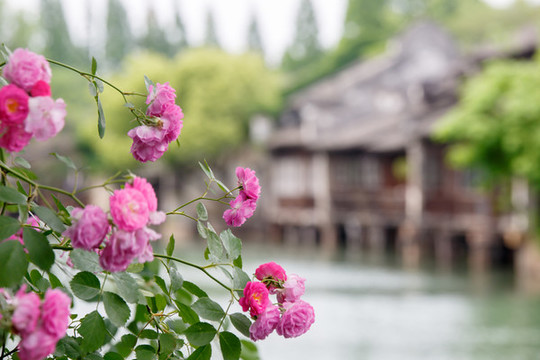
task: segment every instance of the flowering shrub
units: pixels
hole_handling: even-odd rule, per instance
[[[98,110],[98,131],[100,138],[105,135],[105,115],[101,106],[101,98],[105,85],[119,93],[138,124],[126,134],[133,139],[130,151],[139,162],[156,161],[179,136],[183,125],[183,111],[176,103],[176,91],[167,83],[155,84],[145,76],[148,94],[125,92],[97,75],[97,64],[94,59],[89,73],[22,49],[10,53],[4,47],[6,61],[0,65],[4,85],[0,90],[0,322],[1,358],[17,356],[20,360],[40,360],[50,356],[60,359],[101,359],[112,360],[135,357],[139,359],[209,359],[218,348],[225,360],[247,358],[254,344],[238,338],[238,332],[254,341],[264,339],[274,331],[287,338],[299,336],[307,331],[314,321],[314,309],[300,298],[305,292],[304,279],[294,274],[287,275],[282,267],[272,262],[261,265],[252,278],[242,269],[241,242],[229,229],[218,234],[210,223],[204,202],[212,202],[230,206],[222,215],[228,226],[240,226],[253,215],[261,189],[255,171],[241,167],[236,168],[237,184],[232,190],[216,178],[207,163],[200,164],[208,179],[202,195],[166,212],[161,210],[153,187],[147,180],[130,173],[115,175],[102,184],[68,190],[39,183],[28,162],[16,154],[28,145],[32,137],[42,141],[55,136],[64,126],[67,106],[62,99],[54,100],[51,95],[51,63],[72,70],[87,79]],[[168,216],[182,216],[196,222],[198,232],[206,244],[205,258],[208,264],[198,265],[175,256],[175,238],[171,234],[164,254],[153,248],[153,244],[162,237],[158,227]],[[221,287],[231,298],[226,310],[197,285],[181,275],[181,266],[195,268]],[[100,187],[109,194],[109,209],[81,202],[80,195],[90,189]],[[147,107],[143,112],[128,101],[129,96],[145,96]],[[79,171],[70,158],[53,154],[72,169]],[[235,302],[251,317],[238,312],[230,313]],[[212,198],[207,194],[218,191],[221,195]]]

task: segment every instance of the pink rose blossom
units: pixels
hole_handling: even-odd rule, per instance
[[[27,286],[23,285],[17,293],[15,297],[15,310],[12,319],[13,326],[22,337],[26,336],[31,333],[36,329],[37,324],[40,314],[40,299],[38,295],[32,292],[28,293],[25,292]]]
[[[242,225],[246,220],[252,216],[256,208],[256,201],[249,199],[245,199],[244,194],[239,194],[235,199],[230,202],[231,209],[226,210],[223,215],[223,218],[228,225],[237,227]]]
[[[174,104],[176,96],[175,89],[170,86],[168,82],[164,84],[157,83],[156,86],[150,85],[148,89],[149,93],[147,97],[146,104],[150,104],[147,109],[146,114],[152,116],[161,116],[169,105]]]
[[[132,188],[125,188],[120,190],[116,190],[110,198],[110,212],[114,222],[121,230],[130,231],[141,229],[148,223],[149,217],[149,212],[147,199],[145,197],[140,191]]]
[[[161,157],[164,154],[168,147],[168,143],[164,140],[162,131],[156,127],[153,127],[142,125],[128,131],[128,136],[134,139],[130,150],[135,159],[141,162],[155,161]]]
[[[255,174],[255,171],[248,168],[236,167],[236,175],[238,179],[239,184],[242,188],[240,189],[240,193],[243,193],[247,199],[257,200],[259,198],[261,187],[260,189],[259,181]]]
[[[274,262],[271,262],[260,265],[256,270],[255,273],[256,278],[264,283],[268,288],[270,293],[274,293],[275,288],[280,288],[284,281],[287,280],[287,276],[285,270],[279,265]]]
[[[19,344],[19,351],[18,353],[20,360],[41,360],[54,352],[58,341],[58,339],[49,334],[40,328],[36,331],[23,338]]]
[[[100,255],[100,265],[106,270],[112,272],[118,272],[125,271],[137,254],[140,252],[143,245],[138,243],[134,232],[128,232],[119,230],[112,233]]]
[[[265,339],[268,335],[272,333],[277,326],[280,319],[280,312],[278,307],[274,305],[270,304],[257,318],[255,322],[250,326],[249,330],[250,334],[250,338],[254,341],[261,340]]]
[[[35,83],[30,91],[30,93],[32,97],[45,96],[51,96],[51,90],[50,85],[46,82],[42,80],[39,81]]]
[[[9,81],[24,89],[25,91],[30,92],[34,85],[40,80],[50,84],[51,74],[51,70],[49,64],[45,58],[41,55],[36,54],[26,49],[18,48],[11,55],[6,65],[3,70],[3,76]]]
[[[64,127],[66,112],[66,105],[63,99],[54,100],[50,97],[46,96],[34,97],[29,99],[29,112],[25,127],[25,131],[33,134],[36,139],[42,141],[46,140],[56,135]]]
[[[59,289],[48,289],[43,302],[42,307],[41,325],[44,331],[55,339],[58,340],[65,336],[70,320],[70,312],[71,298]]]
[[[305,279],[295,274],[290,274],[283,285],[283,289],[277,290],[277,299],[279,303],[289,302],[290,303],[298,301],[305,291],[305,284],[304,286]]]
[[[25,91],[15,85],[11,84],[0,88],[0,120],[2,124],[11,126],[12,125],[22,124],[27,117],[29,112],[29,97]]]
[[[147,202],[147,205],[149,212],[153,212],[157,210],[157,198],[154,190],[151,184],[144,178],[138,177],[134,177],[132,183],[127,183],[125,187],[127,189],[134,189],[139,191],[143,195]]]
[[[28,144],[32,137],[32,133],[26,132],[23,124],[8,126],[0,124],[0,147],[5,149],[10,152],[19,152]]]
[[[163,139],[169,143],[175,141],[179,136],[181,132],[183,125],[182,118],[183,120],[184,115],[181,108],[177,105],[173,104],[167,107],[163,113],[159,117],[162,124],[161,126],[163,133]]]
[[[72,210],[73,224],[62,234],[71,239],[71,243],[74,248],[81,248],[87,250],[98,248],[108,232],[110,227],[107,216],[103,210],[97,206],[93,205],[87,205],[84,209],[80,208],[76,208]]]
[[[239,299],[239,303],[242,307],[243,311],[250,311],[250,315],[255,317],[263,313],[267,307],[270,303],[268,290],[265,285],[259,282],[247,282],[247,283],[243,291],[243,297]]]
[[[277,333],[287,338],[291,338],[299,336],[307,332],[315,320],[315,316],[313,307],[305,301],[300,300],[293,303],[284,303],[283,306],[285,310],[276,328]]]

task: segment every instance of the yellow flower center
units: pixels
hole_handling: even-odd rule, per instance
[[[6,102],[6,106],[9,113],[13,113],[17,112],[18,108],[19,108],[19,104],[16,99],[7,99]]]

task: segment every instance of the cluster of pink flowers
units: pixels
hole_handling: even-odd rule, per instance
[[[146,112],[146,116],[151,120],[151,124],[147,125],[141,125],[130,130],[127,135],[133,139],[131,151],[135,159],[141,162],[154,161],[158,159],[164,154],[167,149],[169,144],[177,139],[180,134],[183,124],[182,120],[184,116],[181,108],[175,104],[175,100],[176,96],[175,91],[168,83],[162,84],[157,83],[156,86],[150,85],[148,90],[149,92],[146,102],[149,105]]]
[[[39,360],[43,359],[54,352],[57,342],[65,336],[69,324],[71,300],[68,295],[57,289],[47,289],[43,302],[35,292],[26,293],[26,287],[24,284],[13,298],[4,289],[0,289],[5,299],[7,304],[14,308],[11,318],[12,330],[21,337],[18,356],[22,360]]]
[[[21,151],[28,143],[33,136],[42,142],[56,135],[64,126],[66,113],[65,104],[62,99],[54,100],[51,96],[50,82],[51,76],[51,71],[48,63],[44,57],[27,50],[19,48],[13,52],[2,71],[2,76],[11,83],[0,89],[0,147],[12,152]]]
[[[110,218],[100,207],[93,205],[88,205],[84,208],[75,208],[72,212],[73,223],[64,233],[64,236],[69,237],[74,248],[80,248],[90,251],[97,251],[100,255],[100,264],[106,270],[113,272],[124,271],[136,257],[140,263],[153,260],[153,252],[150,242],[158,239],[162,236],[147,226],[152,225],[158,225],[165,221],[165,214],[157,209],[157,199],[153,187],[144,178],[134,177],[131,183],[126,183],[123,189],[116,190],[110,198]],[[104,241],[104,247],[100,249]]]
[[[237,227],[242,225],[246,220],[252,216],[256,208],[256,203],[260,195],[260,189],[259,181],[254,171],[249,168],[236,167],[236,174],[240,188],[238,196],[230,202],[230,209],[228,209],[224,212],[223,217],[225,221],[228,225]]]
[[[289,338],[300,336],[309,330],[315,319],[314,309],[311,305],[299,298],[305,293],[304,279],[295,274],[287,275],[284,269],[273,261],[259,266],[254,274],[259,281],[248,282],[239,301],[243,311],[248,311],[255,320],[250,327],[250,336],[253,341],[264,339],[275,330],[279,335]],[[269,294],[276,294],[277,305],[273,304],[270,299]]]

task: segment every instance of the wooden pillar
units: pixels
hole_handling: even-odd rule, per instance
[[[337,232],[332,219],[332,205],[330,187],[330,177],[329,154],[321,152],[314,154],[312,163],[313,195],[315,206],[315,214],[316,222],[320,228],[321,238],[321,243],[323,250],[330,251],[334,251],[337,247]]]

